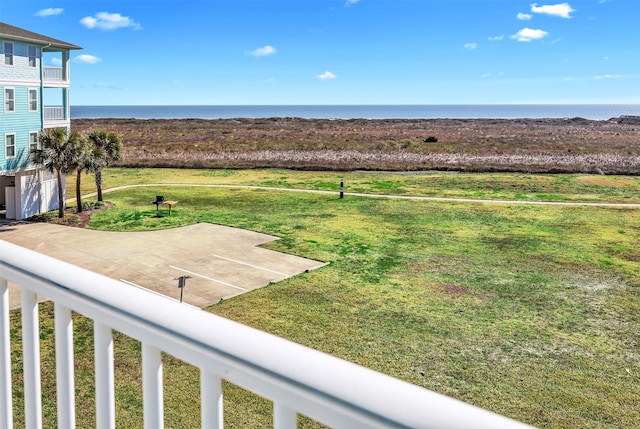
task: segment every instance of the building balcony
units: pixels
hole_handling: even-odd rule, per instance
[[[70,119],[68,113],[68,109],[64,106],[45,106],[43,109],[43,117],[44,121],[43,128],[68,127],[70,124]]]
[[[53,88],[68,88],[70,84],[68,70],[64,67],[56,67],[44,66],[42,72],[42,81],[44,87]]]
[[[299,413],[332,427],[353,428],[412,428],[427,427],[450,428],[523,428],[528,426],[399,380],[183,304],[167,297],[134,287],[4,241],[0,240],[0,427],[13,428],[13,398],[11,367],[11,344],[9,320],[10,302],[19,302],[12,295],[19,289],[22,324],[22,334],[25,426],[39,429],[42,425],[41,368],[55,368],[57,396],[57,428],[72,428],[76,426],[74,358],[72,311],[94,320],[96,427],[115,428],[115,405],[112,331],[117,331],[141,343],[143,414],[145,428],[162,428],[164,424],[162,353],[166,353],[198,368],[200,375],[201,424],[203,428],[222,428],[224,414],[221,383],[223,379],[273,401],[274,428],[295,428]],[[53,301],[55,325],[55,363],[41,362],[38,307],[39,296]]]
[[[50,121],[65,120],[67,119],[66,114],[66,110],[64,106],[44,106],[44,121]]]
[[[43,67],[43,80],[46,82],[62,82],[66,81],[66,74],[64,68],[60,67]]]

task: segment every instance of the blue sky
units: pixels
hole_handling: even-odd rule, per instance
[[[521,1],[517,0],[466,0],[153,0],[1,0],[0,21],[82,46],[84,50],[72,52],[72,103],[76,105],[167,104],[441,104],[562,103],[640,103],[640,0]]]

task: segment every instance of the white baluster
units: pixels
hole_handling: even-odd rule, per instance
[[[222,380],[218,377],[201,369],[201,416],[203,429],[223,429],[223,405]]]
[[[56,302],[54,311],[55,327],[56,370],[57,374],[57,395],[58,427],[61,429],[71,429],[75,428],[75,397],[74,374],[73,330],[72,315],[70,309]]]
[[[115,411],[114,388],[113,351],[113,341],[111,327],[94,320],[95,371],[96,377],[96,424],[98,429],[115,429]]]
[[[0,427],[9,428],[13,428],[12,398],[11,369],[10,336],[9,307],[9,298],[8,283],[6,279],[0,277],[0,382],[2,385],[0,389]]]
[[[163,390],[161,353],[160,349],[146,343],[142,343],[143,396],[144,429],[160,429],[164,427]]]
[[[279,402],[274,402],[274,429],[295,429],[297,425],[297,415],[296,411],[290,408],[284,404]]]
[[[24,384],[25,406],[25,424],[27,429],[38,429],[42,427],[42,407],[41,394],[40,361],[39,326],[38,311],[37,294],[27,289],[22,288],[21,293],[22,310],[23,350],[23,364]]]

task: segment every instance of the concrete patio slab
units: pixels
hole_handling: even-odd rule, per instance
[[[28,223],[15,225],[0,225],[0,239],[22,246],[138,287],[142,287],[176,299],[180,297],[177,277],[188,276],[183,296],[183,302],[202,308],[220,301],[325,265],[325,263],[257,247],[278,237],[225,226],[203,223],[168,230],[137,232],[106,232],[41,223]],[[19,308],[19,294],[16,286],[10,284],[10,308]]]

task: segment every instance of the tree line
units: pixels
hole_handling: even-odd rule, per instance
[[[91,131],[85,134],[73,133],[69,134],[66,128],[61,127],[42,130],[38,135],[39,147],[30,152],[31,160],[36,164],[57,175],[58,197],[58,217],[62,218],[64,214],[64,195],[61,176],[76,172],[76,186],[77,212],[83,212],[80,187],[82,172],[94,173],[97,192],[98,202],[103,202],[102,189],[102,169],[109,166],[113,161],[122,159],[122,144],[120,138],[115,134],[104,131]]]

